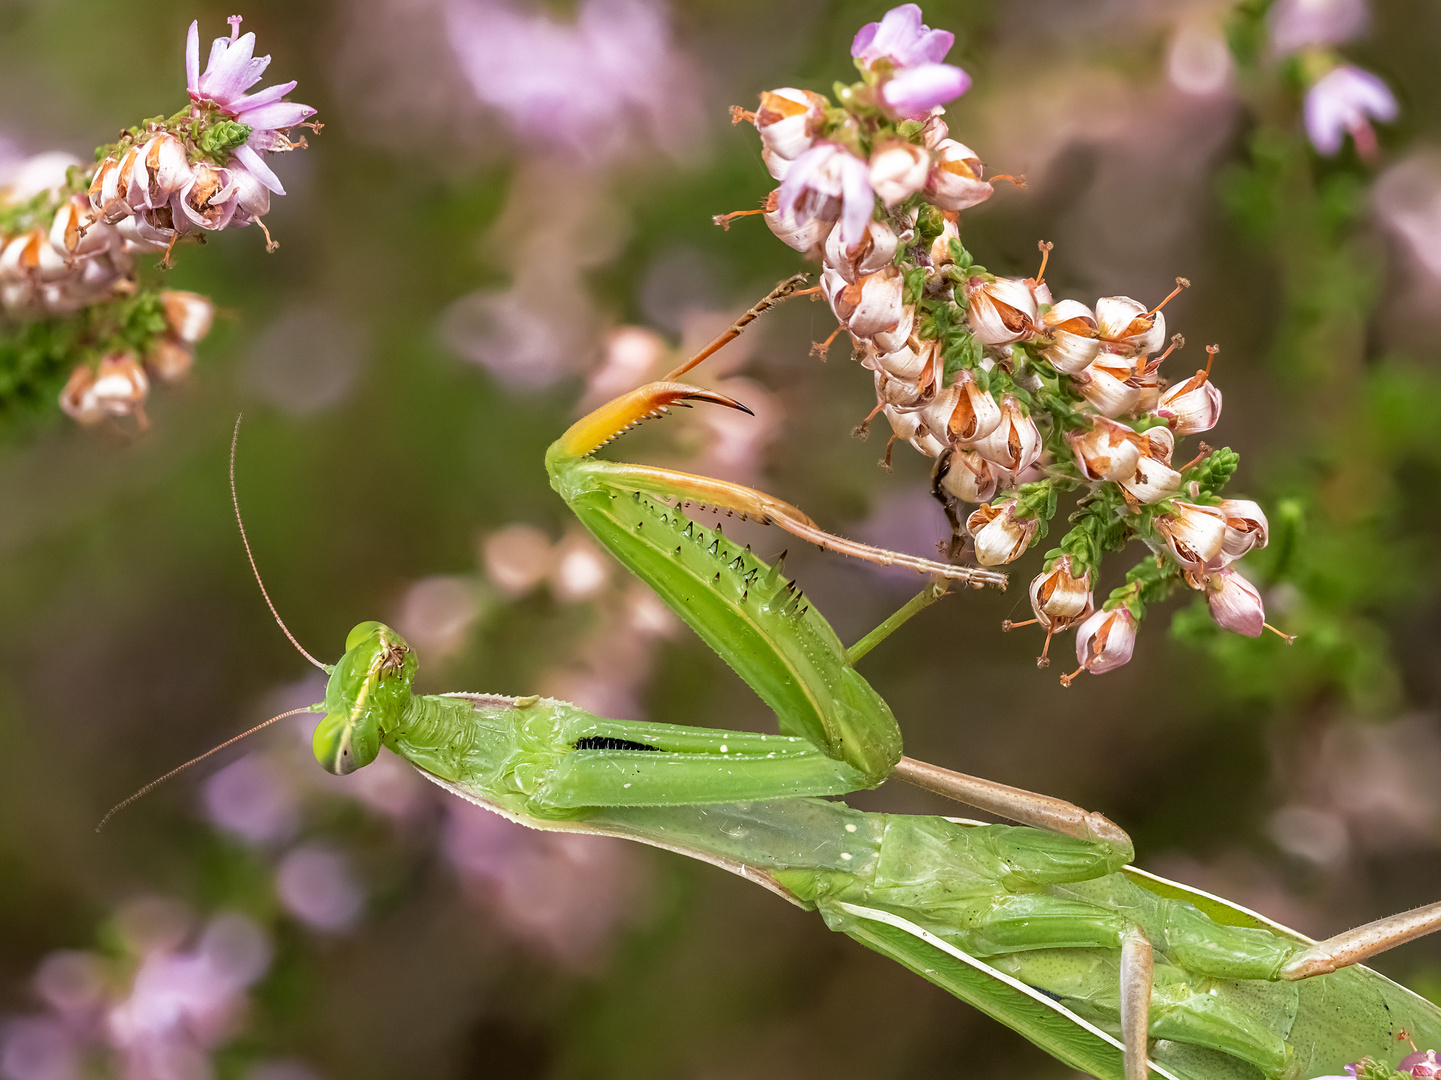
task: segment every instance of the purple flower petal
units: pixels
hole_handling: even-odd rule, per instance
[[[284,195],[285,191],[279,179],[264,161],[260,153],[245,143],[234,150],[234,156],[240,165],[271,191],[279,195]]]
[[[287,128],[299,123],[315,113],[315,109],[307,105],[293,102],[276,102],[238,113],[235,118],[257,130],[271,130]]]
[[[922,11],[916,4],[910,3],[891,9],[882,19],[871,46],[872,58],[887,56],[897,59],[908,54],[923,32]]]
[[[778,213],[783,220],[791,216],[802,193],[809,186],[810,180],[822,165],[828,160],[835,150],[833,144],[820,144],[807,151],[795,160],[780,187],[778,197]],[[808,217],[803,220],[797,220],[795,224],[804,224]]]
[[[925,31],[913,46],[904,62],[905,66],[916,65],[924,63],[938,63],[943,60],[954,44],[954,33],[944,30],[934,29]]]
[[[859,243],[865,235],[875,207],[875,196],[869,180],[869,171],[865,161],[845,151],[842,156],[842,198],[843,202],[840,225],[842,242],[848,249]]]
[[[230,42],[217,59],[212,52],[212,62],[200,79],[200,86],[204,94],[223,106],[246,91],[258,81],[270,60],[269,56],[254,59],[255,36],[253,32],[247,32],[234,41]]]
[[[1383,80],[1374,74],[1350,65],[1343,65],[1332,70],[1316,82],[1307,93],[1304,104],[1304,122],[1309,137],[1318,152],[1329,157],[1340,150],[1346,134],[1369,136],[1371,119],[1387,122],[1394,120],[1399,112],[1397,101]]]
[[[253,94],[243,95],[230,103],[229,108],[232,112],[241,112],[272,103],[281,99],[299,84],[293,80],[287,83],[276,84]]]
[[[853,40],[851,55],[855,58],[860,58],[867,55],[880,25],[877,21],[865,25],[858,31]]]
[[[969,75],[959,67],[937,63],[927,63],[919,66],[901,70],[883,85],[881,93],[886,104],[901,117],[912,118],[927,115],[934,107],[946,104],[966,92],[972,82]]]
[[[199,64],[198,21],[193,21],[188,31],[185,56],[187,87],[189,95],[193,98],[198,96]]]

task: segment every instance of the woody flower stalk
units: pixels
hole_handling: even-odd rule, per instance
[[[907,3],[859,31],[851,49],[861,79],[829,97],[794,87],[764,92],[756,112],[733,108],[735,120],[750,120],[761,134],[763,160],[779,185],[758,210],[718,216],[718,224],[758,213],[781,240],[823,263],[819,288],[875,384],[876,406],[859,430],[881,415],[892,428],[884,462],[899,440],[934,460],[933,489],[954,527],[950,558],[997,565],[1013,562],[1048,533],[1063,495],[1074,496],[1074,513],[1028,590],[1035,619],[1003,628],[1037,625],[1047,633],[1039,663],[1045,667],[1053,634],[1075,628],[1079,669],[1061,679],[1066,686],[1083,670],[1098,674],[1128,663],[1147,607],[1183,585],[1202,593],[1218,626],[1255,637],[1265,624],[1261,594],[1232,563],[1267,540],[1266,516],[1255,503],[1221,497],[1239,461],[1233,451],[1202,446],[1195,459],[1172,465],[1178,439],[1212,430],[1222,416],[1222,392],[1211,380],[1217,348],[1208,349],[1205,367],[1166,378],[1161,364],[1185,343],[1178,334],[1168,342],[1164,306],[1190,283],[1177,277],[1175,289],[1153,306],[1126,296],[1102,297],[1093,305],[1053,296],[1044,276],[1051,245],[1042,242],[1040,266],[1033,277],[1000,276],[979,265],[961,242],[961,213],[989,200],[1001,175],[987,177],[978,153],[950,136],[943,107],[970,87],[966,73],[944,62],[954,35],[925,26],[918,6]],[[1121,586],[1097,602],[1103,557],[1137,539],[1148,549]]]
[[[144,427],[144,403],[152,380],[173,381],[189,370],[195,346],[209,329],[214,307],[206,297],[160,290],[141,281],[141,257],[159,254],[167,266],[177,243],[187,237],[255,224],[265,233],[268,250],[276,246],[262,220],[284,188],[266,157],[306,146],[292,131],[308,124],[314,108],[285,100],[296,84],[292,81],[253,91],[269,64],[269,56],[255,56],[255,34],[240,33],[241,17],[233,16],[228,36],[213,40],[202,72],[198,23],[190,24],[185,56],[188,105],[175,114],[148,119],[96,151],[96,164],[87,168],[58,155],[42,155],[21,166],[0,188],[0,376],[0,411],[37,401],[63,381],[58,404],[80,423],[94,423],[106,417],[133,416]]]

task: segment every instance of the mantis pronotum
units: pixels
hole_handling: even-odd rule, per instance
[[[849,651],[784,574],[685,514],[688,500],[748,514],[833,550],[975,584],[1004,583],[1001,575],[874,549],[823,532],[794,507],[747,487],[652,467],[599,461],[589,455],[638,421],[688,399],[744,408],[719,394],[676,381],[798,283],[783,284],[696,357],[665,377],[609,402],[574,424],[545,456],[552,484],[595,537],[654,590],[775,710],[781,734],[765,735],[609,719],[557,700],[472,694],[415,695],[411,688],[418,658],[399,633],[375,621],[357,625],[334,667],[305,656],[330,675],[312,748],[322,767],[341,775],[365,767],[385,745],[450,792],[532,828],[621,836],[712,863],[762,885],[1006,1024],[1073,1068],[1116,1080],[1315,1077],[1365,1056],[1388,1058],[1399,1035],[1433,1047],[1441,1043],[1441,1009],[1358,964],[1373,954],[1441,927],[1439,903],[1317,943],[1226,901],[1132,868],[1130,837],[1107,819],[1064,802],[904,758],[896,719],[852,663],[944,588],[937,584]],[[864,813],[823,797],[877,786],[893,775],[1021,825],[989,825],[943,817]]]

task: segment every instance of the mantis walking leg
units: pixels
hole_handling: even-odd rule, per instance
[[[1281,971],[1282,978],[1298,980],[1329,973],[1341,968],[1359,963],[1391,948],[1441,929],[1441,901],[1402,913],[1377,920],[1320,942],[1294,958]]]

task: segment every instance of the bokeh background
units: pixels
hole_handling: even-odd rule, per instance
[[[356,621],[390,620],[420,649],[423,689],[556,694],[623,717],[765,730],[771,721],[754,696],[646,593],[584,540],[544,481],[542,450],[582,407],[658,371],[805,263],[752,218],[719,231],[710,215],[756,205],[770,187],[754,131],[726,115],[765,88],[849,79],[849,38],[885,5],[814,0],[591,0],[532,9],[472,0],[255,1],[242,14],[326,128],[278,166],[290,191],[268,216],[278,253],[247,229],[182,248],[166,282],[212,295],[223,311],[187,385],[151,396],[152,431],[40,422],[6,432],[0,462],[0,1072],[7,1080],[448,1077],[1063,1077],[1068,1071],[1001,1027],[739,878],[623,842],[533,834],[441,797],[392,757],[342,782],[312,764],[303,726],[280,725],[154,793],[95,836],[104,809],[146,781],[263,717],[319,698],[322,683],[271,622],[246,565],[225,482],[231,427],[242,410],[238,489],[258,561],[283,616],[309,650],[333,659]],[[1028,184],[963,215],[965,245],[996,273],[1033,274],[1037,239],[1056,243],[1048,277],[1056,296],[1161,298],[1179,273],[1194,283],[1167,311],[1192,348],[1217,341],[1226,412],[1211,438],[1244,454],[1234,487],[1297,526],[1257,558],[1272,618],[1300,641],[1219,639],[1182,599],[1148,618],[1130,666],[1065,689],[1033,663],[1039,639],[999,632],[1002,619],[1028,617],[1024,588],[951,597],[907,626],[862,665],[898,714],[912,755],[1076,800],[1130,829],[1143,864],[1319,936],[1441,896],[1441,614],[1436,597],[1441,418],[1437,306],[1441,285],[1441,9],[1427,0],[1310,3],[1347,26],[1343,54],[1386,78],[1402,105],[1374,160],[1316,157],[1300,127],[1300,76],[1274,54],[1264,5],[1150,0],[932,0],[926,21],[951,30],[975,87],[949,110],[953,135]],[[850,436],[873,402],[870,378],[837,347],[825,363],[808,352],[834,325],[824,304],[797,300],[769,315],[710,370],[757,418],[695,409],[631,435],[613,451],[759,483],[838,530],[928,555],[945,529],[921,456]],[[122,127],[182,104],[185,27],[220,35],[231,9],[169,0],[5,0],[0,5],[0,131],[7,154],[89,149]],[[908,597],[916,582],[807,551],[758,531],[758,552],[792,546],[790,569],[849,640]],[[1441,940],[1385,955],[1375,966],[1422,992],[1441,996]],[[941,801],[895,786],[852,800],[865,808],[949,813]],[[1035,551],[1011,568],[1019,584],[1040,569]]]

